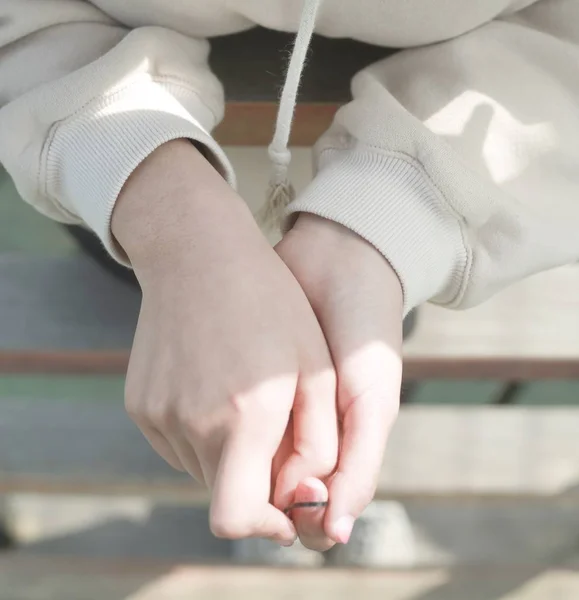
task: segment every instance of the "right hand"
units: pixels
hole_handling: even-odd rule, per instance
[[[113,233],[132,263],[144,294],[126,384],[126,409],[157,452],[175,468],[184,470],[212,490],[210,521],[213,534],[225,538],[265,537],[289,546],[296,538],[296,530],[282,509],[292,503],[299,483],[308,477],[327,478],[335,468],[338,450],[335,374],[325,340],[308,301],[294,277],[261,234],[245,204],[191,144],[181,140],[164,145],[138,167],[125,186],[113,214]],[[286,431],[293,432],[284,441],[285,455],[280,462],[278,452]],[[272,504],[274,481],[284,487],[276,491],[277,507]]]

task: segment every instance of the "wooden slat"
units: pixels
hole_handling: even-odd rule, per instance
[[[273,102],[233,102],[227,102],[224,120],[215,130],[214,135],[218,142],[225,146],[267,146],[271,142],[278,108],[277,103]],[[296,108],[295,119],[292,129],[290,141],[290,145],[310,147],[314,145],[318,139],[329,127],[336,112],[340,105],[335,103],[301,103]]]
[[[303,566],[317,566],[321,557],[310,557],[298,547],[291,552],[278,554],[274,545],[250,541],[235,543],[214,538],[209,529],[209,508],[205,505],[156,503],[154,499],[140,496],[129,497],[21,494],[6,497],[4,512],[15,542],[29,554],[105,556],[109,558],[134,558],[202,561],[214,563],[236,560],[244,564],[282,565],[300,553]],[[423,498],[375,503],[370,510],[373,514],[371,546],[378,551],[371,564],[387,568],[435,568],[479,565],[502,567],[541,566],[577,556],[576,532],[578,523],[577,504],[555,499],[516,502],[471,498],[467,500]],[[351,547],[334,549],[326,558],[329,566],[359,566],[362,555],[356,541],[369,524],[363,517]]]
[[[121,350],[67,351],[53,350],[37,351],[33,350],[29,351],[24,350],[14,351],[6,350],[0,352],[0,374],[43,374],[86,375],[95,374],[124,375],[127,371],[129,356],[128,350]]]
[[[543,497],[563,495],[579,499],[579,439],[577,426],[579,415],[579,408],[570,408],[476,407],[433,406],[429,407],[409,406],[403,410],[392,433],[379,486],[386,497],[390,495],[444,496],[531,497]]]
[[[240,34],[212,39],[211,67],[224,85],[227,102],[225,118],[214,134],[222,145],[267,146],[271,141],[277,109],[279,95],[287,68],[288,50],[293,42],[293,34],[257,28]],[[299,102],[293,127],[291,142],[293,146],[312,146],[330,124],[336,109],[350,99],[350,81],[358,71],[387,56],[394,51],[344,39],[328,39],[316,35],[312,43],[309,58],[300,89]]]
[[[211,39],[210,67],[224,85],[227,102],[259,102],[276,103],[283,85],[294,34],[259,28],[237,34]],[[348,39],[330,39],[315,35],[310,47],[308,62],[301,81],[299,100],[304,103],[344,103],[350,99],[350,83],[353,76],[362,69],[392,54],[394,50],[370,45]]]
[[[435,379],[490,379],[523,381],[573,379],[579,378],[579,363],[578,359],[542,358],[537,359],[529,358],[478,357],[450,359],[443,356],[429,355],[416,357],[410,356],[405,359],[404,372],[405,378],[412,380]],[[95,374],[122,375],[126,373],[129,357],[129,351],[51,351],[0,351],[0,374],[69,374],[86,375]]]
[[[574,379],[579,378],[579,359],[573,358],[516,358],[510,357],[481,355],[473,357],[460,357],[454,358],[441,355],[427,353],[416,356],[410,355],[405,358],[404,367],[404,377],[411,380],[432,379],[489,379],[522,381],[545,380]]]
[[[480,377],[508,378],[512,379],[573,378],[579,377],[579,266],[571,265],[535,275],[510,287],[481,305],[466,311],[452,311],[429,305],[421,307],[416,331],[405,347],[407,376],[419,376]]]
[[[30,257],[15,255],[1,255],[0,260],[0,350],[3,354],[4,361],[8,361],[7,353],[14,353],[13,367],[22,362],[28,353],[37,362],[42,353],[51,353],[69,356],[73,353],[104,353],[121,351],[125,353],[131,344],[140,305],[140,293],[107,273],[87,257],[56,258]]]
[[[30,257],[18,255],[1,255],[0,260],[0,373],[125,373],[128,362],[128,354],[137,320],[140,303],[140,293],[107,273],[87,257],[56,258]]]
[[[579,572],[561,565],[539,568],[491,569],[474,567],[457,570],[440,569],[409,571],[308,570],[190,566],[128,561],[84,560],[77,558],[55,559],[5,558],[0,561],[0,600],[111,600],[250,600],[264,600],[277,597],[305,600],[345,600],[356,597],[372,600],[462,600],[466,598],[491,600],[573,600],[579,596]]]
[[[457,408],[453,407],[409,407],[403,410],[392,434],[379,486],[378,498],[467,498],[473,496],[500,499],[567,497],[575,502],[579,500],[579,408],[544,409],[512,407]],[[10,492],[144,494],[189,502],[204,502],[208,499],[205,490],[195,485],[183,474],[173,471],[156,456],[124,413],[121,399],[116,403],[105,400],[101,404],[90,402],[80,404],[62,401],[19,400],[0,403],[0,492]]]
[[[439,379],[490,379],[523,381],[573,379],[579,378],[579,362],[575,359],[537,359],[527,358],[517,359],[498,357],[485,357],[449,359],[443,356],[410,356],[405,359],[404,374],[408,380]],[[126,373],[129,357],[129,351],[57,351],[47,350],[45,351],[0,351],[0,374],[68,374],[87,375],[94,374],[121,375]]]
[[[137,291],[105,273],[89,259],[83,257],[55,259],[2,256],[0,262],[0,373],[125,373],[141,297]],[[405,376],[409,379],[437,378],[524,379],[579,378],[579,267],[570,266],[543,273],[515,285],[479,307],[466,311],[452,311],[428,305],[420,308],[416,332],[405,346]]]

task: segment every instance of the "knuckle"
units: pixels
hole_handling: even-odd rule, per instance
[[[136,394],[130,391],[125,391],[125,409],[129,417],[140,427],[151,427],[160,430],[165,430],[169,428],[172,420],[172,412],[170,403],[166,402],[158,402],[152,403],[147,401],[145,397]]]
[[[286,377],[279,377],[263,382],[245,391],[229,393],[225,401],[227,417],[232,422],[239,422],[249,418],[254,419],[277,419],[281,416],[286,416],[293,401],[295,392],[295,387],[285,381]]]
[[[211,429],[206,419],[203,419],[200,415],[196,415],[190,410],[181,410],[178,414],[178,422],[181,429],[184,432],[188,435],[196,437],[207,437],[209,434]]]
[[[299,455],[300,471],[305,475],[317,478],[324,479],[329,476],[335,471],[338,464],[338,448],[336,443],[335,449],[318,447],[314,445],[305,447],[303,446],[297,449]]]
[[[338,460],[338,453],[330,455],[324,456],[319,459],[319,465],[318,467],[322,473],[322,476],[327,476],[331,474],[336,468]]]
[[[147,420],[154,428],[161,430],[165,430],[170,427],[172,419],[172,410],[170,404],[167,402],[160,402],[149,407],[146,413]]]
[[[177,426],[187,437],[209,441],[220,439],[235,426],[235,416],[227,402],[212,399],[212,397],[198,397],[199,401],[191,403],[189,398],[184,398],[177,401],[175,410]]]
[[[260,393],[233,393],[229,395],[226,403],[233,419],[237,420],[242,419],[251,414],[261,414],[271,410],[271,399]]]
[[[212,514],[210,518],[210,529],[212,533],[216,538],[223,539],[236,540],[251,537],[253,532],[253,528],[247,520],[233,517],[234,516],[216,515]]]
[[[129,417],[136,423],[143,422],[143,414],[142,405],[140,401],[140,396],[139,396],[130,390],[125,390],[125,410]]]
[[[391,390],[386,389],[381,385],[373,385],[357,391],[348,393],[348,390],[344,390],[349,406],[359,405],[363,405],[368,416],[380,420],[377,422],[384,422],[391,423],[397,418],[400,407],[400,393],[393,394]]]
[[[316,471],[318,471],[321,477],[327,476],[335,470],[338,460],[338,454],[337,447],[333,449],[329,448],[318,449],[312,459],[313,464],[315,464]]]
[[[139,382],[138,378],[133,375],[133,370],[129,363],[129,366],[124,385],[124,393],[125,409],[129,415],[140,415],[141,399],[143,395],[143,389]]]
[[[358,512],[362,512],[365,508],[371,504],[374,498],[376,491],[377,486],[375,481],[369,481],[365,482],[360,482],[358,489],[357,495]]]

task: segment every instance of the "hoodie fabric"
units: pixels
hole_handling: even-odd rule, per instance
[[[225,154],[210,135],[224,113],[223,89],[207,64],[210,37],[245,30],[257,24],[276,29],[300,32],[280,109],[277,134],[269,150],[276,164],[273,190],[285,182],[286,146],[294,100],[311,25],[322,35],[353,38],[373,44],[406,49],[361,71],[352,82],[353,100],[339,111],[333,124],[315,147],[316,176],[306,190],[285,209],[289,220],[300,211],[314,213],[343,224],[372,243],[396,269],[404,288],[406,311],[427,300],[453,308],[474,305],[520,277],[579,259],[579,0],[171,0],[0,0],[0,161],[12,177],[22,197],[41,212],[62,222],[87,224],[120,261],[110,230],[110,219],[119,192],[132,171],[155,149],[170,139],[187,138],[205,146],[208,155],[233,186],[236,178]]]

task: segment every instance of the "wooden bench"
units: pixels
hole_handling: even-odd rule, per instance
[[[574,265],[545,272],[517,283],[478,307],[463,311],[452,311],[431,305],[421,306],[417,330],[405,346],[405,376],[412,379],[445,378],[493,379],[528,381],[544,379],[575,379],[579,377],[579,266]]]
[[[415,407],[404,410],[395,430],[379,493],[380,497],[452,496],[545,497],[569,494],[576,498],[579,479],[579,438],[577,431],[579,408],[498,408]],[[49,259],[2,256],[0,264],[0,373],[33,373],[123,374],[141,300],[137,291],[110,276],[85,257]],[[405,371],[414,379],[437,377],[456,378],[510,378],[579,377],[579,301],[569,297],[570,290],[579,289],[579,268],[572,266],[545,273],[520,283],[479,308],[459,313],[425,306],[415,335],[406,345]],[[124,415],[120,396],[117,403],[71,405],[65,402],[4,403],[0,408],[0,491],[143,493],[205,501],[205,492],[163,465]],[[75,450],[72,454],[62,440],[67,439]]]
[[[225,119],[216,132],[216,138],[224,145],[266,146],[271,140],[277,109],[277,100],[283,81],[289,50],[293,41],[293,35],[259,28],[236,35],[212,40],[211,67],[224,84],[227,102]],[[350,99],[350,79],[363,68],[389,55],[394,51],[344,39],[332,40],[316,36],[312,42],[310,59],[304,74],[291,141],[294,146],[311,146],[328,127],[337,109]]]
[[[471,407],[405,406],[392,435],[377,495],[381,499],[449,501],[469,506],[472,500],[509,504],[554,502],[575,508],[579,499],[579,408]],[[326,599],[363,594],[365,598],[415,598],[419,600],[464,600],[476,587],[481,598],[524,600],[579,596],[579,579],[571,565],[542,570],[534,566],[488,571],[467,568],[426,570],[410,574],[341,572],[330,577],[317,572],[303,572],[297,577],[284,571],[189,567],[175,570],[169,564],[18,558],[0,559],[0,600],[39,598],[39,588],[47,599],[114,598],[179,600],[194,595],[196,599],[267,598],[282,587],[291,597]],[[0,406],[0,494],[26,493],[65,494],[137,494],[177,503],[206,504],[207,492],[167,466],[153,452],[123,412],[121,397],[73,404],[63,400],[5,400]],[[124,374],[141,298],[135,290],[108,276],[88,259],[0,256],[0,374]],[[492,379],[521,382],[542,379],[579,378],[579,292],[579,267],[566,267],[526,280],[477,309],[459,313],[430,306],[421,308],[416,334],[405,344],[405,379]],[[257,30],[214,41],[211,61],[215,71],[225,83],[227,97],[226,118],[215,134],[224,145],[264,145],[269,142],[277,109],[277,96],[292,35]],[[310,146],[326,128],[338,107],[349,99],[349,80],[356,71],[388,54],[387,50],[347,41],[314,39],[314,57],[306,71],[292,139],[293,145]],[[339,51],[340,69],[327,69]],[[231,55],[239,60],[232,69]]]
[[[124,373],[138,309],[138,294],[108,277],[88,261],[80,259],[51,260],[2,256],[0,260],[0,301],[2,332],[0,339],[0,372],[89,373]],[[481,307],[464,313],[451,312],[429,306],[421,309],[417,332],[406,346],[405,375],[408,380],[428,378],[480,378],[516,381],[551,378],[579,377],[579,297],[574,297],[569,290],[579,289],[579,269],[571,267],[539,276],[518,286]],[[212,40],[211,66],[225,86],[227,101],[226,118],[215,134],[224,145],[266,145],[270,140],[292,35],[257,28],[240,34]],[[350,78],[363,67],[389,55],[393,51],[347,40],[332,40],[315,36],[312,45],[312,57],[305,71],[292,143],[310,147],[328,125],[336,109],[350,98]]]
[[[382,497],[443,495],[546,496],[568,492],[579,480],[579,438],[576,434],[577,408],[516,409],[505,413],[499,408],[417,407],[404,411],[393,436],[380,491]],[[124,374],[139,307],[139,292],[112,277],[86,257],[48,259],[2,255],[0,265],[0,373],[33,373]],[[568,290],[579,289],[579,268],[567,267],[524,281],[477,309],[461,312],[424,307],[414,336],[406,345],[405,372],[413,379],[438,377],[455,378],[510,378],[579,377],[579,306]],[[22,490],[56,492],[156,493],[193,500],[205,500],[204,490],[195,490],[187,479],[169,469],[153,454],[123,413],[121,397],[116,405],[105,401],[101,406],[80,404],[71,411],[68,402],[3,404],[0,411],[0,491]],[[61,443],[63,439],[74,440],[75,454]],[[537,448],[531,465],[525,458],[533,447]]]
[[[0,256],[0,373],[77,373],[123,374],[126,369],[129,351],[139,310],[140,296],[137,291],[109,275],[87,258],[34,258],[15,256]],[[579,290],[579,266],[570,266],[543,273],[519,283],[481,306],[467,311],[451,311],[432,306],[421,307],[416,331],[405,347],[405,377],[410,380],[431,379],[476,379],[521,380],[579,378],[579,293],[574,298],[573,290]]]
[[[575,503],[579,503],[579,437],[577,433],[579,408],[410,406],[403,409],[391,437],[377,496],[381,499],[454,499],[483,498],[508,501],[562,499]],[[145,495],[165,501],[204,504],[208,498],[205,489],[196,485],[186,476],[169,468],[151,449],[125,414],[120,398],[78,402],[32,399],[4,400],[0,405],[0,493],[95,494]]]
[[[302,600],[339,600],[356,597],[366,600],[466,600],[573,600],[579,596],[579,574],[573,565],[557,565],[541,569],[531,566],[491,570],[484,568],[438,569],[398,572],[380,572],[352,570],[322,570],[254,569],[219,566],[170,565],[160,562],[142,561],[82,560],[77,557],[62,559],[28,559],[20,557],[0,561],[0,600],[139,600],[268,600],[275,597],[294,598]]]
[[[549,461],[556,457],[559,465],[567,465],[568,456],[577,457],[577,444],[558,428],[575,419],[573,409],[505,413],[488,407],[473,413],[470,409],[415,409],[404,412],[392,440],[392,448],[379,493],[383,497],[444,495],[462,497],[475,493],[512,497],[546,497],[571,489],[577,474],[572,466],[561,467],[564,480],[549,479]],[[105,273],[89,259],[10,256],[0,256],[0,374],[124,374],[140,303],[140,293]],[[405,378],[410,381],[439,378],[520,381],[579,377],[579,296],[571,293],[579,288],[579,267],[572,266],[541,274],[517,285],[478,308],[464,312],[448,311],[432,306],[421,307],[417,330],[405,346]],[[188,480],[172,473],[155,457],[123,414],[119,397],[117,406],[75,406],[73,414],[65,403],[22,407],[0,419],[0,450],[0,489],[6,492],[19,490],[123,493],[131,490],[204,501],[204,491],[193,490]],[[218,134],[228,144],[262,144],[268,141],[276,107],[275,87],[280,83],[289,35],[258,30],[215,41],[211,62],[228,89],[228,116]],[[315,39],[313,47],[316,59],[311,61],[305,77],[294,143],[309,145],[324,128],[336,107],[348,99],[349,78],[361,67],[386,55],[389,51],[347,41]],[[524,464],[524,456],[538,427],[543,433],[544,460],[539,458],[533,475],[518,475],[516,465]],[[59,444],[64,435],[76,437],[80,451],[72,457]],[[486,432],[506,429],[514,437],[502,446]],[[344,60],[340,71],[324,68],[337,48]],[[442,443],[448,444],[442,470],[428,462],[429,457],[440,457]],[[447,460],[454,456],[462,457],[458,471]],[[46,443],[34,444],[40,431]],[[480,440],[467,451],[463,448],[472,440]],[[239,61],[232,69],[230,56],[237,56]],[[435,431],[435,437],[424,436],[425,431]],[[460,437],[469,430],[474,438]],[[29,448],[15,454],[14,447]],[[269,80],[263,73],[278,74]],[[558,423],[549,428],[540,423]],[[409,449],[407,439],[417,445]]]

